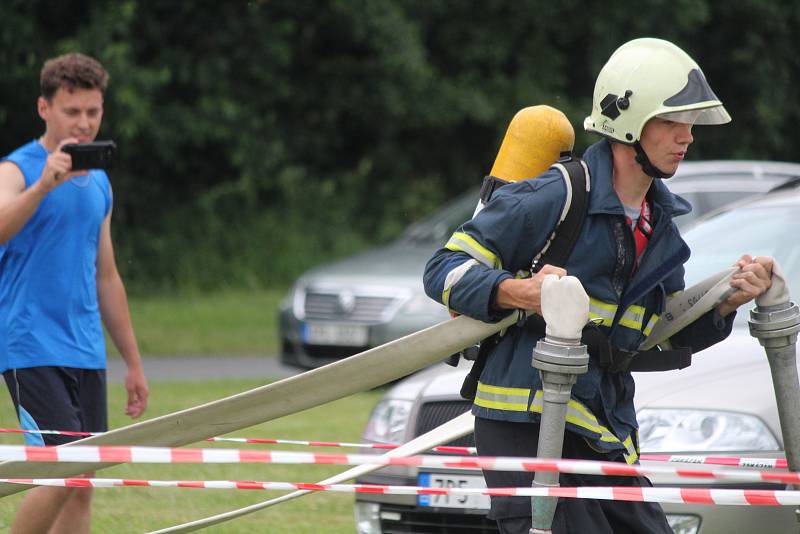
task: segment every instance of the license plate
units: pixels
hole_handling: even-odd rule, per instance
[[[326,322],[307,322],[302,325],[301,334],[303,342],[307,344],[320,345],[351,346],[366,346],[368,339],[368,330],[366,325],[358,325],[342,323]]]
[[[417,495],[417,505],[422,506],[453,508],[463,508],[488,510],[490,506],[490,499],[488,495]],[[486,488],[483,476],[471,475],[463,475],[456,473],[419,473],[418,478],[418,485],[424,487],[449,488]]]

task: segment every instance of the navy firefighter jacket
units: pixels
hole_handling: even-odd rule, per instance
[[[652,209],[652,234],[634,272],[635,246],[632,230],[625,220],[624,209],[613,188],[611,147],[605,139],[588,148],[583,156],[592,176],[588,211],[577,242],[565,266],[568,274],[578,277],[590,298],[590,318],[599,323],[614,345],[624,350],[635,350],[648,335],[670,297],[684,289],[684,267],[690,253],[671,218],[691,210],[687,202],[669,191],[660,180],[654,180],[648,195]],[[457,230],[443,248],[437,251],[427,264],[424,277],[425,293],[446,305],[450,310],[487,322],[496,322],[510,312],[493,307],[496,286],[505,278],[530,276],[531,263],[552,231],[565,204],[566,188],[559,171],[551,169],[537,178],[509,184],[498,190],[483,210]],[[479,381],[472,412],[478,417],[515,422],[538,422],[542,407],[541,379],[531,363],[532,352],[541,334],[520,324],[508,328],[490,355]],[[633,403],[634,381],[630,372],[612,372],[599,366],[592,355],[587,373],[578,376],[567,411],[567,429],[584,436],[601,451],[621,450],[628,462],[636,461],[638,454],[634,433],[638,427]],[[712,310],[664,343],[673,347],[690,347],[695,353],[725,338],[731,331],[734,313],[723,319]]]

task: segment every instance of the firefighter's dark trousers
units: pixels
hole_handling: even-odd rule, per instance
[[[561,498],[558,503],[552,527],[552,534],[673,534],[660,505],[656,503]],[[516,456],[535,457],[537,452],[539,428],[538,423],[514,423],[475,418],[475,436],[478,454],[482,456]],[[528,534],[531,527],[531,499],[527,497],[491,497],[491,509],[488,517],[496,520],[502,534]],[[560,474],[560,486],[651,486],[650,481],[643,477],[632,477],[566,474]],[[582,436],[566,431],[562,458],[625,462],[622,453],[605,453],[594,450]],[[534,477],[534,472],[507,472],[486,470],[484,476],[489,487],[530,487]]]

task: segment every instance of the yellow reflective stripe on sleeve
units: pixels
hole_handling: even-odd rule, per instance
[[[464,252],[472,257],[476,260],[490,268],[502,269],[502,263],[496,255],[482,245],[476,240],[464,232],[455,232],[451,237],[445,246],[448,250]]]
[[[476,406],[503,411],[522,412],[528,411],[528,401],[531,389],[523,388],[510,388],[488,385],[479,381],[474,402]],[[566,422],[585,429],[595,435],[597,439],[603,442],[620,444],[625,448],[626,452],[625,456],[628,463],[633,463],[637,457],[630,435],[624,440],[620,440],[607,428],[599,423],[594,415],[581,403],[573,399],[569,399],[567,407]],[[541,390],[537,390],[530,408],[532,412],[542,414],[543,394]]]
[[[638,452],[633,444],[632,436],[630,434],[622,443],[626,450],[626,453],[624,453],[624,458],[628,464],[634,464],[638,460],[639,456]]]
[[[442,296],[442,302],[449,310],[449,299],[451,290],[463,277],[466,272],[472,267],[479,264],[476,260],[470,259],[450,271],[446,276]]]

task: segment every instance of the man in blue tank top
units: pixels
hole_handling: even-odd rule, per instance
[[[96,60],[81,54],[69,54],[46,61],[41,72],[41,95],[37,101],[38,113],[45,123],[45,135],[17,149],[0,162],[0,366],[23,428],[33,430],[58,430],[98,432],[107,431],[105,368],[107,361],[101,319],[127,365],[125,384],[128,394],[126,414],[135,418],[144,413],[149,392],[130,318],[125,289],[116,266],[110,232],[112,193],[108,178],[104,170],[73,169],[71,156],[59,149],[67,143],[88,143],[96,138],[103,116],[103,97],[109,75]],[[28,492],[21,504],[12,527],[12,533],[43,532],[89,533],[90,529],[91,488],[38,487]],[[54,445],[77,439],[63,436],[27,434],[28,444]]]

